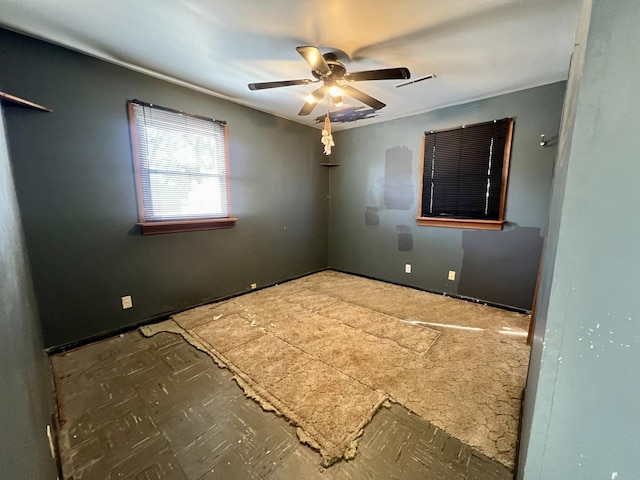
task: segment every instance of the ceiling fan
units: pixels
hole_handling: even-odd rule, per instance
[[[383,108],[386,104],[351,86],[340,82],[346,81],[351,82],[356,81],[402,79],[410,79],[410,70],[405,67],[361,71],[348,73],[343,64],[337,61],[337,55],[333,53],[322,54],[318,48],[311,46],[300,46],[295,49],[311,67],[311,74],[315,80],[309,79],[288,80],[267,82],[251,83],[247,85],[250,90],[260,90],[288,86],[305,85],[322,81],[322,86],[311,92],[308,96],[298,115],[309,115],[313,110],[318,102],[320,102],[327,92],[336,106],[342,106],[342,96],[347,95],[354,98],[376,110]]]

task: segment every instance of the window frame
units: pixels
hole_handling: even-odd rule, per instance
[[[224,122],[217,121],[206,117],[195,115],[134,99],[127,101],[127,109],[131,143],[132,159],[134,173],[138,218],[137,226],[140,226],[142,235],[184,232],[232,228],[238,219],[231,214],[231,190],[229,169],[230,165],[229,156],[229,146],[228,125]],[[184,219],[153,221],[146,218],[144,199],[143,167],[140,160],[139,138],[137,128],[137,115],[134,109],[134,105],[154,108],[168,112],[204,120],[220,123],[223,127],[224,144],[225,180],[227,207],[227,215],[223,217],[203,217]]]
[[[455,218],[423,216],[423,195],[424,185],[425,151],[426,140],[428,134],[434,134],[491,123],[493,123],[498,120],[492,120],[488,122],[481,122],[470,125],[465,125],[457,127],[425,132],[422,137],[420,177],[420,182],[418,202],[418,214],[415,219],[418,226],[424,226],[454,228],[486,230],[502,230],[505,223],[506,202],[511,151],[515,119],[513,117],[505,119],[508,120],[508,125],[504,148],[498,220],[494,220],[466,218]]]

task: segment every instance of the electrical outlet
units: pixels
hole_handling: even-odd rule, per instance
[[[127,309],[132,308],[132,297],[130,296],[123,296],[122,298],[121,296],[122,307],[123,309]]]
[[[454,271],[449,271],[448,276],[448,280],[450,281],[454,281],[456,277],[456,272]]]
[[[255,289],[257,288],[257,284],[256,283],[252,283],[251,285],[251,289]]]
[[[405,273],[410,274],[411,272],[412,267],[411,264],[405,264]]]

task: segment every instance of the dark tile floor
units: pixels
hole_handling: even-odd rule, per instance
[[[58,434],[64,479],[141,479],[237,480],[396,479],[473,479],[500,480],[512,478],[512,473],[500,464],[489,459],[398,405],[381,409],[365,429],[355,460],[339,462],[328,468],[322,468],[320,455],[297,439],[295,428],[284,419],[261,409],[254,401],[246,398],[228,370],[216,366],[209,356],[195,349],[178,336],[164,333],[146,339],[136,331],[51,357],[58,392],[59,424]]]

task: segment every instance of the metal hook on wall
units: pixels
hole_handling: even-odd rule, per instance
[[[545,134],[542,134],[541,137],[539,145],[542,147],[551,146],[557,143],[558,138],[558,134],[548,139],[545,138]]]

